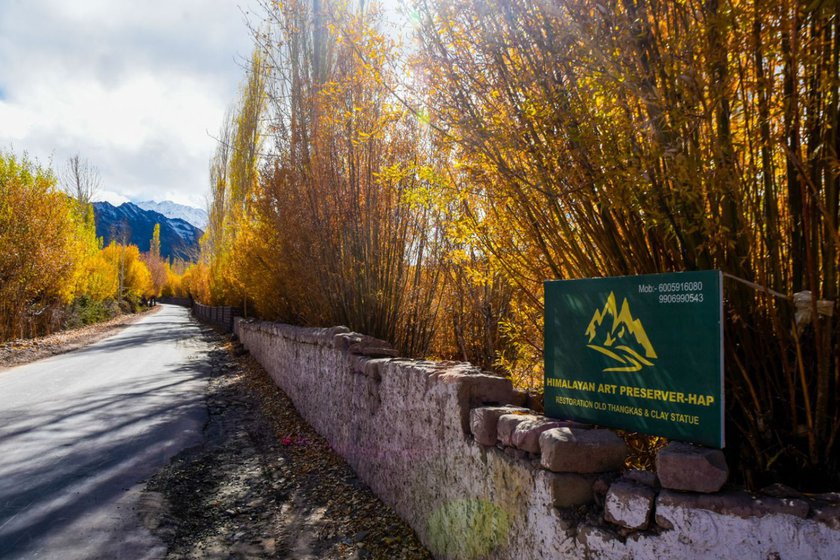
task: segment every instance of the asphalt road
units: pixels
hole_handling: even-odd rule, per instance
[[[165,545],[143,528],[134,510],[144,482],[181,450],[199,443],[207,414],[203,396],[209,366],[208,345],[200,339],[198,326],[189,319],[187,309],[163,305],[161,311],[142,319],[116,335],[80,350],[0,372],[0,559],[139,559],[163,557]]]

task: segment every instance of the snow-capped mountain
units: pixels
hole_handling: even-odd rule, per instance
[[[206,228],[208,218],[205,210],[168,201],[157,202],[155,201],[139,201],[134,204],[144,210],[150,210],[161,214],[169,218],[178,218],[183,220],[202,230]]]
[[[145,210],[128,201],[116,207],[107,202],[93,202],[97,236],[104,238],[105,245],[113,240],[120,241],[124,239],[129,243],[137,245],[142,252],[148,251],[155,224],[160,224],[161,255],[165,258],[179,258],[192,261],[197,259],[199,248],[199,241],[203,232],[188,222],[180,218],[170,218],[156,211]]]

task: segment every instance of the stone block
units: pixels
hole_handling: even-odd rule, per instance
[[[499,417],[497,428],[497,436],[499,441],[505,446],[513,446],[512,438],[514,433],[518,426],[525,422],[537,420],[538,416],[524,413],[512,413],[510,414],[505,414]]]
[[[341,350],[345,350],[349,351],[352,349],[358,350],[354,354],[366,347],[379,348],[393,348],[390,343],[383,340],[362,334],[346,331],[339,329],[339,331],[332,335],[332,347]],[[311,330],[307,329],[303,329],[299,334],[297,328],[286,335],[297,338],[311,334]],[[313,342],[311,341],[302,340],[298,342]]]
[[[593,478],[582,475],[573,473],[549,473],[552,501],[554,506],[558,508],[563,508],[574,507],[587,504],[593,501]]]
[[[813,494],[812,497],[817,500],[828,503],[835,504],[840,504],[840,492],[826,492],[828,493]]]
[[[570,427],[569,422],[551,420],[547,418],[539,416],[534,416],[517,425],[512,435],[511,444],[516,447],[530,453],[536,454],[540,454],[539,439],[541,434],[550,429],[562,427]]]
[[[351,355],[349,360],[350,366],[350,371],[355,374],[364,375],[370,378],[377,383],[381,381],[383,372],[385,367],[392,360],[389,358],[370,358],[366,356],[355,355]]]
[[[789,486],[779,483],[774,483],[772,485],[762,488],[760,492],[767,496],[778,498],[782,498],[801,499],[805,496],[800,492]]]
[[[386,341],[365,335],[357,335],[357,337],[347,338],[347,349],[350,354],[379,358],[390,357],[398,357],[399,353],[391,344]],[[340,336],[347,336],[342,333],[333,336],[333,340]]]
[[[507,405],[511,402],[513,390],[511,380],[499,376],[483,373],[466,375],[462,386],[468,389],[470,407],[483,406],[491,404]],[[521,407],[513,407],[520,410],[529,411]]]
[[[836,531],[840,531],[840,505],[836,504],[820,504],[822,505],[815,506],[813,512],[813,519],[828,526],[830,528]]]
[[[348,327],[344,326],[336,326],[334,327],[330,327],[325,330],[325,336],[330,338],[334,338],[338,334],[350,333],[352,331]]]
[[[605,502],[604,515],[605,520],[613,524],[632,530],[643,530],[648,528],[656,494],[652,488],[648,486],[627,481],[620,481],[611,485],[607,493]]]
[[[498,376],[486,374],[474,369],[470,370],[458,366],[447,368],[446,372],[436,375],[437,382],[457,385],[457,394],[459,410],[463,429],[465,434],[471,433],[470,422],[471,409],[486,406],[509,406],[513,389],[510,379],[503,378]],[[518,410],[528,412],[528,410],[520,407],[512,407]]]
[[[676,492],[668,490],[662,490],[657,499],[657,524],[663,525],[659,518],[661,514],[671,508],[677,508],[700,509],[710,511],[723,515],[735,516],[743,518],[757,518],[775,514],[785,514],[800,518],[804,518],[808,515],[810,508],[807,502],[797,499],[784,499],[768,497],[754,497],[744,491],[721,492],[713,494]]]
[[[381,346],[369,346],[360,344],[351,346],[349,350],[350,354],[374,358],[391,358],[398,357],[399,353],[397,349]]]
[[[704,493],[713,493],[719,491],[723,486],[728,478],[729,472],[723,453],[719,450],[693,446],[685,443],[673,442],[658,452],[656,459],[656,468],[658,476],[663,488]]]
[[[469,416],[469,424],[471,432],[478,443],[485,446],[495,446],[498,436],[497,427],[499,418],[503,415],[518,411],[522,413],[527,413],[527,409],[508,406],[500,407],[480,407],[471,410]]]
[[[546,469],[557,472],[596,473],[617,470],[623,466],[627,451],[624,441],[610,430],[595,429],[591,430],[564,427],[547,430],[540,435],[541,465]]]

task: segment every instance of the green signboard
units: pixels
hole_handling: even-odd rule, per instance
[[[724,447],[723,412],[722,279],[719,270],[679,273],[545,282],[545,409],[548,416],[571,419],[718,447]]]

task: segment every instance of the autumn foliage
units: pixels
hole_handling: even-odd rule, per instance
[[[838,292],[837,216],[840,179],[838,172],[838,16],[834,2],[552,2],[422,2],[423,68],[435,90],[428,99],[458,163],[457,185],[479,193],[464,206],[463,219],[515,290],[513,313],[506,321],[518,362],[540,364],[541,279],[717,268],[726,272],[726,362],[731,442],[748,483],[761,483],[766,471],[829,473],[838,460],[837,436],[840,429],[837,336],[833,311]],[[797,320],[796,298],[804,309]]]
[[[726,353],[729,452],[749,486],[807,475],[812,486],[836,483],[840,456],[840,360],[835,303],[840,290],[838,220],[840,209],[840,17],[833,2],[582,0],[551,2],[516,0],[417,0],[411,13],[411,48],[402,48],[382,31],[382,17],[375,3],[357,9],[322,0],[296,1],[270,6],[240,98],[222,129],[222,141],[211,164],[212,209],[201,263],[185,275],[184,284],[206,301],[243,306],[264,317],[315,325],[341,324],[392,341],[408,354],[469,360],[511,376],[517,385],[539,390],[542,380],[543,280],[718,268],[725,272]]]
[[[74,218],[71,205],[64,195],[54,190],[55,179],[50,173],[25,160],[19,160],[10,155],[2,155],[0,162],[0,268],[0,339],[8,339],[34,329],[38,323],[52,324],[56,321],[53,312],[56,304],[69,302],[73,298],[75,289],[75,257],[82,249],[75,242],[75,235],[81,224]]]
[[[156,295],[160,290],[135,245],[124,246],[113,243],[104,249],[96,236],[93,209],[88,200],[73,197],[58,188],[58,181],[52,171],[10,153],[0,153],[0,341],[40,335],[66,327],[102,320],[122,310],[135,310],[142,299]]]

